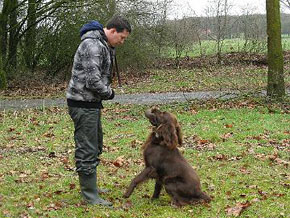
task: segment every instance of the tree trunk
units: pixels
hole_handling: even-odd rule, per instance
[[[17,28],[17,14],[18,8],[17,10],[18,2],[17,0],[9,0],[9,12],[10,10],[9,19],[9,25],[10,27],[9,32],[9,36],[8,55],[8,70],[7,72],[11,73],[13,69],[14,70],[15,70],[17,66],[17,47],[18,43]]]
[[[281,26],[280,11],[280,7],[279,0],[266,0],[267,22],[268,47],[268,77],[267,92],[267,96],[275,98],[282,98],[285,94],[285,88],[283,70],[283,58],[281,40]]]
[[[0,54],[0,90],[3,89],[5,89],[7,86],[6,74],[3,68],[2,60],[1,51]]]
[[[35,66],[35,55],[34,55],[36,39],[36,0],[28,0],[27,22],[27,29],[28,29],[25,35],[25,45],[24,56],[26,65],[29,69],[33,71]]]
[[[2,58],[2,66],[4,66],[6,62],[7,50],[7,32],[8,34],[7,28],[9,12],[8,7],[8,1],[10,0],[4,0],[3,5],[2,11],[0,15],[0,48],[1,46],[0,53],[1,53],[0,55]]]

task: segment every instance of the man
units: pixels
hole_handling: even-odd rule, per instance
[[[112,73],[113,55],[114,47],[123,44],[125,40],[131,32],[131,28],[129,22],[121,16],[114,16],[108,23],[104,29],[101,24],[96,21],[92,21],[82,27],[80,31],[81,38],[81,42],[75,54],[71,77],[66,94],[69,112],[74,124],[75,129],[74,133],[76,170],[78,174],[82,196],[89,204],[111,206],[112,203],[103,199],[99,195],[99,190],[96,185],[97,181],[97,172],[96,168],[100,161],[99,156],[102,152],[103,142],[103,137],[101,119],[102,100],[109,100],[114,98],[114,91],[110,85],[112,81]]]

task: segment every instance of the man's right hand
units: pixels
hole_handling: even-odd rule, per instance
[[[115,96],[115,92],[112,88],[112,93],[108,99],[108,100],[112,100]]]

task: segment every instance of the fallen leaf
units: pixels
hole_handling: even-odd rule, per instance
[[[257,198],[254,199],[252,199],[251,202],[259,202],[261,200]]]
[[[210,159],[219,160],[219,161],[226,160],[228,159],[226,155],[222,154],[217,154],[217,155],[210,157]]]
[[[253,136],[252,139],[254,139],[258,141],[262,140],[262,137],[260,136]]]
[[[34,203],[32,202],[30,202],[25,206],[29,209],[34,209]]]
[[[114,166],[119,167],[123,166],[125,162],[124,157],[125,156],[121,156],[117,158],[113,163]]]
[[[284,167],[288,167],[290,164],[290,162],[288,161],[283,160],[279,158],[276,158],[275,161],[278,165],[279,164],[286,166]]]
[[[50,158],[55,158],[56,157],[56,153],[54,152],[50,152],[48,156]]]
[[[198,144],[205,144],[209,143],[209,141],[205,139],[202,139],[198,141]]]
[[[140,147],[143,143],[143,142],[138,140],[135,140],[131,141],[131,147],[133,148]]]
[[[222,139],[224,140],[230,138],[234,135],[233,132],[228,132],[230,133],[227,133],[221,136]]]
[[[249,174],[252,172],[248,170],[244,167],[241,167],[240,170],[241,173],[244,174]]]
[[[57,195],[63,194],[61,193],[64,191],[59,190],[58,190],[53,193]]]
[[[68,157],[63,157],[62,159],[61,157],[61,162],[66,165],[67,163],[68,165],[69,159]]]
[[[43,137],[51,138],[55,136],[53,133],[48,132],[42,135],[45,136]]]
[[[127,201],[122,205],[123,209],[127,211],[127,210],[133,206],[132,201],[129,200]]]
[[[252,204],[248,201],[244,203],[240,203],[240,202],[235,205],[235,206],[230,208],[226,208],[226,211],[228,215],[231,215],[236,217],[240,216],[240,215],[244,209],[245,209],[251,205]]]
[[[48,178],[49,178],[49,176],[48,172],[44,172],[43,174],[42,172],[41,179],[43,181]]]
[[[14,127],[10,127],[8,131],[8,132],[12,132],[16,130],[15,129]]]
[[[76,185],[73,183],[72,183],[68,186],[70,186],[70,190],[71,190],[75,189]]]

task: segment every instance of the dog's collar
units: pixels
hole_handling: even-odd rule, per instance
[[[163,125],[163,124],[158,125],[160,126],[154,126],[153,129],[155,131],[159,130]]]

